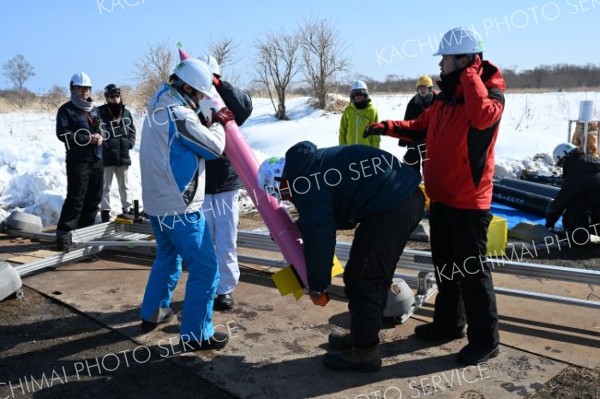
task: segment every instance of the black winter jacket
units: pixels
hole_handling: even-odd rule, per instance
[[[404,120],[413,120],[415,119],[428,108],[431,106],[437,97],[437,93],[432,91],[432,96],[429,102],[421,97],[418,93],[410,100],[405,111]],[[424,140],[419,141],[415,142],[409,142],[399,138],[398,146],[406,146],[410,144],[414,146],[424,143]],[[426,132],[426,128],[423,132],[424,136]]]
[[[136,141],[136,130],[131,113],[127,110],[123,104],[120,104],[120,112],[116,115],[111,112],[108,103],[99,107],[100,114],[103,122],[101,128],[104,141],[103,144],[103,160],[104,166],[127,166],[131,165],[131,159],[129,154],[129,150],[133,149]]]
[[[222,157],[215,160],[205,161],[206,169],[206,176],[205,193],[212,194],[236,190],[243,187],[242,183],[230,162],[227,158]],[[225,81],[221,81],[221,85],[216,86],[217,91],[222,98],[225,104],[234,113],[236,125],[241,126],[251,114],[253,109],[251,97]]]
[[[102,151],[101,147],[91,143],[91,135],[96,133],[101,134],[100,127],[101,120],[98,108],[94,107],[90,112],[86,112],[78,108],[70,101],[61,106],[57,112],[56,123],[56,137],[66,145],[66,162],[82,162],[98,160],[102,160]]]
[[[341,146],[319,149],[312,142],[304,141],[293,146],[286,152],[284,173],[292,192],[293,202],[299,214],[299,222],[304,245],[304,252],[310,290],[322,291],[330,284],[332,263],[336,240],[336,230],[353,228],[368,216],[393,209],[417,189],[421,179],[419,174],[388,152],[365,145]]]
[[[589,205],[589,209],[581,211],[590,211],[595,214],[600,214],[600,159],[583,154],[580,150],[576,150],[572,153],[567,155],[564,161],[563,170],[563,186],[549,206],[547,214],[547,225],[553,226],[573,200],[578,197],[585,199]]]

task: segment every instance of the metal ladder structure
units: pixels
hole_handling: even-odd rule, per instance
[[[14,266],[21,276],[46,268],[55,268],[98,253],[104,250],[108,250],[154,256],[156,248],[150,223],[144,220],[140,222],[128,223],[109,222],[71,231],[67,236],[65,242],[65,252],[36,261]],[[415,300],[411,310],[395,321],[399,323],[404,322],[430,298],[437,290],[431,253],[427,251],[406,249],[397,264],[395,276],[404,279],[409,286],[416,291]],[[600,286],[600,271],[588,270],[505,260],[488,259],[492,264],[493,273],[499,273],[577,283],[589,285],[593,292],[595,286]],[[533,291],[526,291],[496,286],[495,292],[499,294],[585,307],[600,309],[600,301],[560,296]],[[269,232],[257,232],[242,230],[238,232],[238,247],[281,255],[278,248],[271,238]],[[238,253],[238,261],[246,263],[277,268],[287,267],[287,263],[276,255],[262,257]],[[338,242],[334,252],[341,261],[348,260],[351,244],[346,242]],[[54,234],[38,233],[36,234],[23,234],[23,236],[46,241],[54,241]],[[406,270],[415,271],[417,274],[407,274]]]

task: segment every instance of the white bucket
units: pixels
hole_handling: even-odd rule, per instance
[[[579,117],[578,121],[589,121],[593,119],[593,110],[594,102],[590,100],[586,100],[584,101],[580,101]]]
[[[0,301],[6,298],[21,288],[22,284],[21,278],[16,270],[12,266],[5,262],[0,262]]]

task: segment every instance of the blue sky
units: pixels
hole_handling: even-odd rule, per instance
[[[112,82],[119,84],[134,83],[134,63],[153,45],[164,42],[172,45],[175,54],[177,41],[192,55],[198,56],[206,52],[209,41],[229,37],[240,46],[237,55],[240,59],[231,72],[248,82],[252,77],[255,40],[265,33],[296,29],[300,21],[310,18],[321,18],[330,20],[344,40],[352,66],[345,78],[352,79],[360,74],[382,80],[390,74],[415,78],[423,73],[437,74],[439,58],[432,55],[442,34],[450,28],[461,25],[475,28],[483,37],[486,48],[485,57],[500,66],[524,70],[543,64],[570,63],[577,64],[600,63],[600,0],[506,1],[368,1],[283,1],[272,1],[136,0],[39,0],[35,1],[4,1],[2,7],[0,65],[20,53],[35,67],[36,76],[27,81],[26,86],[34,92],[46,92],[54,83],[66,87],[73,72],[85,71],[92,77],[95,91]],[[3,74],[0,78],[0,88],[10,87]]]

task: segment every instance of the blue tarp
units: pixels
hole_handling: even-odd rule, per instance
[[[543,225],[545,224],[545,218],[518,210],[509,206],[504,205],[496,203],[492,203],[490,211],[495,215],[507,219],[507,228],[510,229],[516,225],[521,222],[528,222]],[[562,226],[562,219],[560,219],[556,225],[558,227]]]

